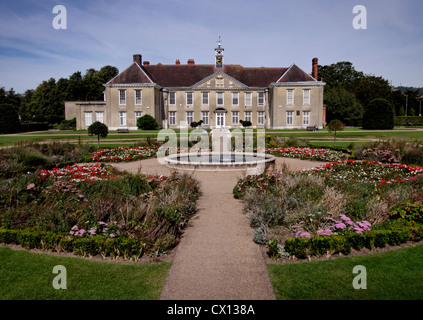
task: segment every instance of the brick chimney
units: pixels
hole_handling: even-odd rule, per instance
[[[142,55],[140,54],[135,54],[134,53],[133,58],[134,63],[137,63],[140,67],[142,64]]]
[[[194,59],[188,59],[187,64],[190,65],[194,65],[195,63]]]
[[[178,58],[175,62],[176,65],[180,65],[180,60]]]
[[[150,64],[150,62],[148,61],[144,61],[143,64],[145,66],[149,66]]]
[[[318,72],[318,58],[313,58],[312,61],[312,77],[317,80]]]

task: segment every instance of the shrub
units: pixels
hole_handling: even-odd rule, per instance
[[[367,231],[359,234],[352,233],[341,236],[319,236],[308,238],[303,237],[299,238],[289,238],[285,240],[285,249],[288,253],[293,255],[300,259],[304,259],[313,256],[331,255],[336,253],[349,254],[352,248],[356,250],[360,250],[364,248],[371,249],[378,247],[383,247],[388,244],[394,246],[399,245],[408,241],[421,241],[423,234],[423,224],[411,225],[404,225],[392,226],[387,229]]]
[[[137,119],[137,126],[139,129],[146,130],[155,130],[159,129],[159,125],[156,120],[155,118],[154,118],[150,115],[147,114]]]
[[[388,129],[390,130],[394,128],[394,109],[390,103],[387,100],[378,98],[380,99],[375,99],[371,101],[367,107],[363,117],[363,129]]]
[[[345,126],[344,125],[340,120],[336,119],[332,120],[331,120],[328,125],[328,132],[330,133],[334,133],[334,145],[336,142],[336,138],[337,132],[342,131],[343,131]]]
[[[98,147],[100,147],[100,138],[106,138],[108,134],[108,127],[104,124],[98,121],[97,121],[93,123],[88,127],[88,134],[91,135],[96,135],[98,138]]]
[[[239,121],[243,127],[248,127],[252,125],[252,122],[251,121],[247,121],[241,120]]]
[[[407,202],[394,206],[389,213],[390,218],[393,219],[398,219],[400,218],[409,221],[423,222],[423,204],[419,201],[414,202],[408,201]]]
[[[59,127],[60,130],[76,130],[76,118],[74,118],[70,120],[66,120],[66,119],[62,121]]]
[[[20,131],[20,123],[18,114],[15,109],[15,106],[10,104],[0,104],[0,115],[1,113],[0,122],[0,133],[4,134],[15,133]]]

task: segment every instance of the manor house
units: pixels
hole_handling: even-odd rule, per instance
[[[65,102],[65,113],[66,119],[76,118],[77,129],[85,129],[95,121],[103,122],[112,130],[123,129],[136,130],[137,119],[146,114],[153,116],[162,128],[180,128],[202,120],[202,128],[242,128],[241,120],[252,122],[252,128],[285,129],[293,129],[317,127],[321,129],[325,121],[325,112],[323,102],[323,82],[317,79],[318,58],[312,59],[312,73],[308,74],[294,64],[289,67],[244,67],[240,65],[224,65],[223,54],[224,50],[220,42],[215,50],[215,64],[196,64],[194,59],[189,59],[185,65],[178,60],[173,65],[151,64],[147,61],[143,61],[140,54],[133,55],[133,63],[125,70],[105,84],[104,101],[72,102]]]

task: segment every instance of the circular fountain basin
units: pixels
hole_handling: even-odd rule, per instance
[[[165,165],[172,168],[186,170],[209,171],[219,171],[254,170],[263,171],[271,166],[274,166],[275,161],[275,157],[271,155],[262,153],[226,152],[228,153],[212,152],[199,152],[197,153],[184,153],[174,154],[164,157],[164,161]]]

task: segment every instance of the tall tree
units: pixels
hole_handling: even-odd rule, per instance
[[[335,119],[339,119],[339,120],[347,125],[357,126],[357,120],[361,119],[364,113],[364,109],[360,103],[357,100],[354,93],[347,91],[343,86],[339,85],[333,88],[329,88],[325,90],[324,98],[324,102],[327,107],[327,120],[328,122]]]
[[[328,87],[334,87],[339,85],[346,86],[351,85],[355,81],[359,79],[364,75],[362,72],[356,71],[352,63],[347,61],[342,61],[334,64],[322,66],[318,65],[318,78],[322,78]]]
[[[385,99],[390,101],[391,99],[392,88],[388,81],[380,77],[370,75],[366,75],[361,77],[355,81],[352,85],[352,90],[355,94],[358,101],[366,108],[372,100],[380,98]]]

